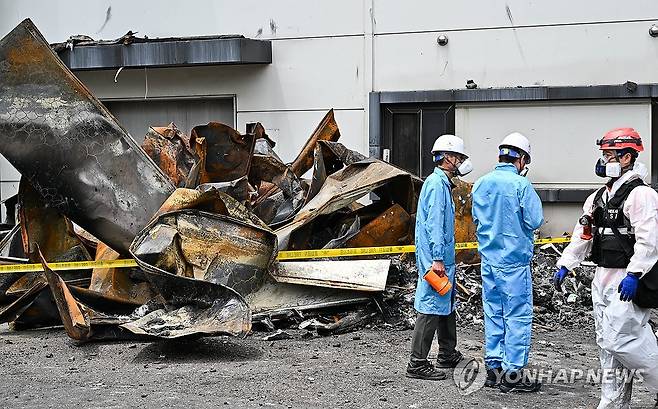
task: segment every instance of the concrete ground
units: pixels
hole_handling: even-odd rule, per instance
[[[136,343],[117,342],[74,345],[61,329],[11,332],[4,325],[0,331],[0,343],[2,386],[0,393],[0,407],[89,407],[104,408],[145,407],[245,407],[306,408],[310,407],[389,408],[483,407],[488,408],[593,408],[598,402],[599,390],[596,384],[579,380],[572,384],[545,385],[539,394],[504,394],[492,389],[480,389],[469,395],[463,396],[450,375],[446,381],[434,382],[408,379],[404,375],[412,331],[369,329],[333,337],[301,339],[302,331],[290,331],[295,339],[263,342],[264,333],[258,333],[243,340],[231,338],[211,338],[182,342]],[[598,368],[597,352],[590,331],[537,332],[530,364],[545,370],[562,368],[583,369]],[[460,330],[460,348],[467,356],[482,356],[482,333],[476,330]],[[642,385],[637,385],[633,397],[634,407],[652,407],[655,399]]]

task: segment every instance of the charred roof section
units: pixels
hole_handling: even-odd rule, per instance
[[[178,37],[153,39],[136,37],[131,31],[116,40],[95,40],[86,36],[73,36],[67,42],[54,44],[52,46],[64,63],[72,70],[91,70],[151,67],[183,67],[205,65],[271,64],[272,60],[272,51],[271,42],[266,40],[256,40],[237,35],[205,36],[201,37]]]

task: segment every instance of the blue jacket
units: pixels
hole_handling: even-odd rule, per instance
[[[519,175],[515,165],[507,163],[499,163],[494,170],[477,180],[472,191],[472,215],[477,228],[477,238],[483,263],[497,267],[529,265],[533,254],[533,232],[543,224],[543,214],[541,201],[528,179]]]
[[[425,314],[448,315],[454,310],[452,291],[444,296],[439,295],[437,291],[432,288],[423,277],[434,261],[443,261],[448,275],[454,286],[455,265],[455,240],[454,233],[455,209],[451,194],[451,185],[449,179],[441,169],[435,168],[433,173],[426,179],[421,190],[417,207],[415,233],[416,259],[419,275],[416,292],[414,306],[417,311]]]

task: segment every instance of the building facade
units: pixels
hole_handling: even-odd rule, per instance
[[[233,34],[271,42],[272,63],[168,67],[112,68],[74,71],[77,75],[108,107],[140,143],[149,126],[174,122],[184,131],[209,120],[225,122],[244,132],[246,122],[262,122],[283,160],[292,160],[327,110],[333,107],[341,133],[341,141],[352,149],[386,159],[423,176],[431,169],[428,148],[439,134],[451,131],[464,138],[476,166],[468,181],[489,171],[496,161],[496,145],[511,130],[526,133],[533,145],[533,163],[529,177],[540,191],[547,213],[542,235],[556,235],[570,230],[586,194],[602,180],[593,174],[598,154],[593,143],[612,127],[636,127],[649,149],[640,158],[650,168],[653,184],[658,176],[653,156],[654,118],[658,121],[658,38],[649,33],[658,20],[658,3],[653,0],[639,0],[629,3],[606,0],[536,2],[531,0],[453,1],[413,0],[223,1],[74,1],[0,0],[0,37],[29,16],[50,42],[61,42],[78,33],[98,39],[118,38],[130,30],[148,38]],[[3,158],[0,168],[0,195],[2,200],[16,193],[19,175]]]

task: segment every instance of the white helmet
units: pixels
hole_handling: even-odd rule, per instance
[[[506,147],[516,148],[526,153],[528,158],[527,163],[531,163],[531,146],[529,140],[522,134],[518,132],[513,132],[506,136],[503,140],[499,146],[499,149]]]
[[[465,153],[464,146],[464,142],[461,138],[454,135],[449,134],[445,134],[438,137],[434,143],[434,144],[430,153],[434,154],[438,152],[450,152],[459,154],[463,155],[468,159],[468,155]]]

